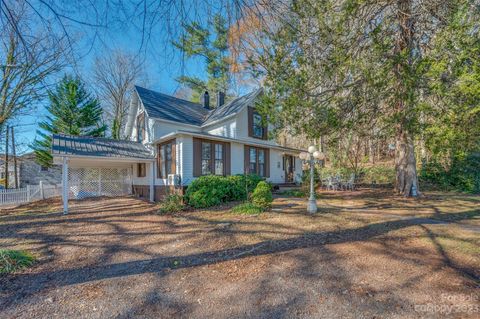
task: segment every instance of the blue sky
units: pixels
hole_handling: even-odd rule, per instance
[[[112,49],[122,49],[132,53],[139,54],[145,59],[145,67],[148,78],[148,84],[149,88],[168,94],[173,94],[180,87],[175,78],[183,74],[204,77],[204,63],[200,58],[184,59],[178,50],[174,49],[170,41],[180,29],[165,33],[165,25],[161,24],[156,25],[151,31],[149,40],[142,39],[142,33],[133,25],[118,25],[104,29],[97,29],[81,26],[81,40],[77,42],[76,47],[79,57],[76,61],[78,72],[88,85],[90,83],[89,79],[92,75],[94,61],[96,56],[107,53]],[[10,124],[15,126],[17,143],[19,143],[18,152],[22,153],[30,151],[28,145],[35,139],[38,123],[46,119],[45,102],[35,106],[35,110],[29,114],[20,117]],[[62,73],[57,75],[57,79],[70,71],[66,70]]]

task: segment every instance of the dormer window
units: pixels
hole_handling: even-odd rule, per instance
[[[145,113],[142,113],[137,116],[137,142],[143,142],[145,138]]]
[[[262,116],[258,113],[251,107],[248,107],[248,132],[250,137],[266,140],[268,139],[267,128],[264,124],[262,120]]]

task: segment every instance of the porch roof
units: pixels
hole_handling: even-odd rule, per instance
[[[291,153],[297,155],[304,150],[294,148],[286,147],[266,142],[255,141],[251,140],[234,138],[227,137],[211,134],[204,132],[197,132],[182,130],[178,130],[160,137],[151,144],[157,144],[162,142],[173,138],[179,135],[186,135],[195,137],[228,142],[237,143],[248,145],[261,147],[265,148],[276,149],[287,153]]]
[[[55,157],[92,157],[108,159],[116,159],[121,160],[128,159],[149,160],[153,160],[154,156],[150,150],[144,145],[138,142],[86,136],[75,136],[60,134],[54,134],[52,137],[52,155]]]

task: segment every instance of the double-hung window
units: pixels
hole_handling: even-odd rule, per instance
[[[253,133],[254,137],[261,138],[263,138],[264,132],[264,128],[262,124],[262,117],[258,113],[254,113],[253,116]]]
[[[248,157],[248,173],[256,174],[262,177],[267,177],[269,168],[268,165],[268,150],[261,148],[250,146],[245,146],[248,148],[246,154]]]
[[[229,174],[228,158],[229,147],[228,143],[217,141],[200,139],[194,138],[194,176],[209,175],[225,175]]]

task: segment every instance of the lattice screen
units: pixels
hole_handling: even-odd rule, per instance
[[[69,168],[69,189],[70,187],[69,197],[79,199],[90,197],[107,196],[119,196],[131,194],[131,170],[128,168]]]

